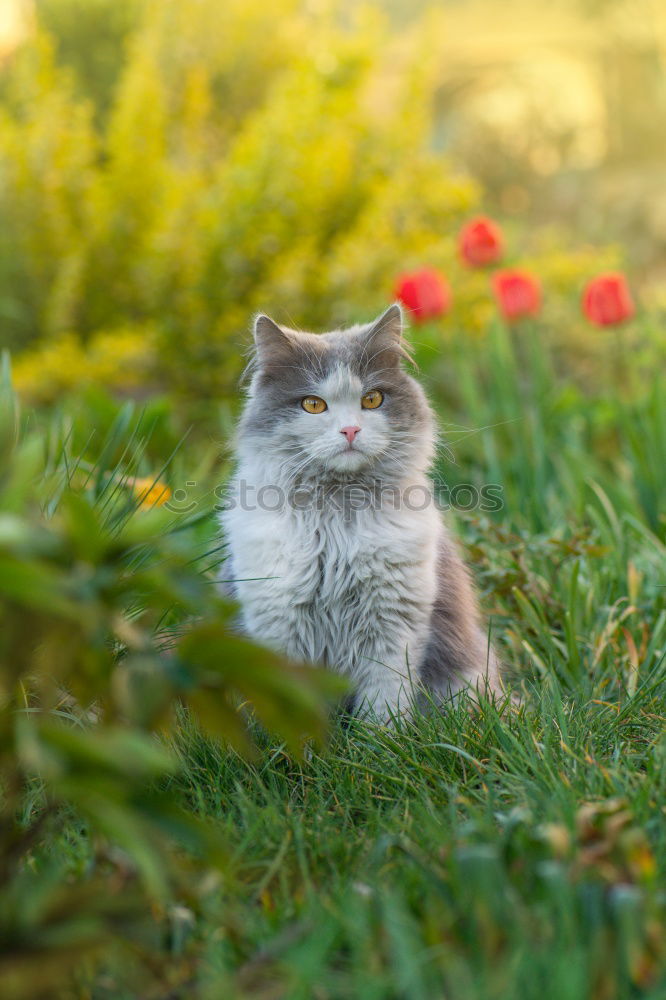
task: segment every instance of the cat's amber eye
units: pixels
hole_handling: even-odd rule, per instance
[[[316,414],[323,412],[327,409],[327,403],[322,399],[315,396],[309,396],[302,399],[301,404],[304,410],[305,410],[309,413]]]
[[[361,402],[362,408],[367,409],[372,409],[377,408],[382,404],[384,397],[380,390],[371,390],[362,397]]]

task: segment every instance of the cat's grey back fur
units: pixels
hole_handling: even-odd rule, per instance
[[[498,665],[479,621],[477,604],[467,571],[432,499],[428,472],[435,451],[434,415],[419,384],[404,371],[400,310],[394,305],[374,324],[320,335],[297,333],[260,316],[255,325],[256,357],[237,442],[237,467],[222,522],[231,553],[221,575],[233,578],[246,633],[293,658],[323,664],[349,675],[355,686],[354,705],[367,707],[380,719],[407,710],[420,690],[430,692],[438,701],[465,687],[495,687]],[[301,399],[311,394],[327,400],[327,411],[316,415],[304,412]],[[378,409],[362,410],[361,395],[379,388],[385,398]],[[360,429],[352,445],[343,447],[340,429],[351,422]]]

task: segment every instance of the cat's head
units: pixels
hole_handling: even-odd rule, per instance
[[[403,343],[401,310],[393,304],[373,323],[317,335],[279,326],[265,315],[257,316],[254,329],[255,347],[254,373],[240,435],[250,447],[267,449],[288,466],[287,472],[320,479],[371,475],[401,478],[425,469],[431,460],[433,447],[433,424],[431,411],[420,385],[403,370],[401,362],[407,356]]]

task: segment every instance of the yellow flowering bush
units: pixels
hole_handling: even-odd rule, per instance
[[[72,390],[91,384],[99,384],[121,393],[130,393],[147,386],[155,366],[154,332],[149,328],[120,328],[97,333],[85,344],[71,332],[63,334],[26,353],[17,356],[14,362],[14,382],[22,397],[32,403],[49,403]]]
[[[370,317],[391,298],[397,272],[427,265],[445,271],[454,290],[453,309],[443,323],[453,333],[481,331],[495,312],[487,275],[466,269],[457,258],[456,235],[461,224],[481,208],[480,185],[434,147],[437,76],[423,51],[423,30],[401,38],[376,8],[360,7],[343,22],[334,9],[279,0],[268,8],[254,0],[133,3],[134,19],[111,91],[107,77],[94,105],[88,98],[84,56],[69,67],[57,59],[55,42],[41,29],[28,40],[2,75],[0,111],[0,290],[5,344],[24,353],[16,362],[16,383],[27,398],[47,401],[81,381],[96,381],[113,389],[130,390],[150,379],[198,400],[225,393],[239,372],[251,313],[262,308],[293,325],[316,328]],[[510,243],[548,287],[546,305],[558,319],[557,297],[578,295],[584,279],[599,268],[599,252],[535,246],[533,236],[517,233]],[[58,25],[54,12],[73,9],[70,0],[48,0],[46,25]]]

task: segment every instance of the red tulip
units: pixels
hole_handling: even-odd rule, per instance
[[[492,279],[494,294],[503,316],[510,321],[537,314],[541,305],[541,286],[537,279],[528,273],[520,270],[507,270],[497,272]]]
[[[451,292],[448,284],[441,274],[433,269],[426,268],[399,276],[396,282],[394,292],[395,296],[411,313],[415,322],[425,322],[430,319],[443,315],[449,309],[451,302]]]
[[[601,327],[619,324],[633,316],[635,309],[630,291],[625,276],[620,273],[608,273],[597,277],[589,281],[584,291],[582,305],[586,317],[593,323]]]
[[[498,262],[502,256],[504,245],[502,233],[498,225],[489,218],[481,216],[469,222],[461,229],[458,239],[459,252],[466,263],[473,267],[484,267]]]

